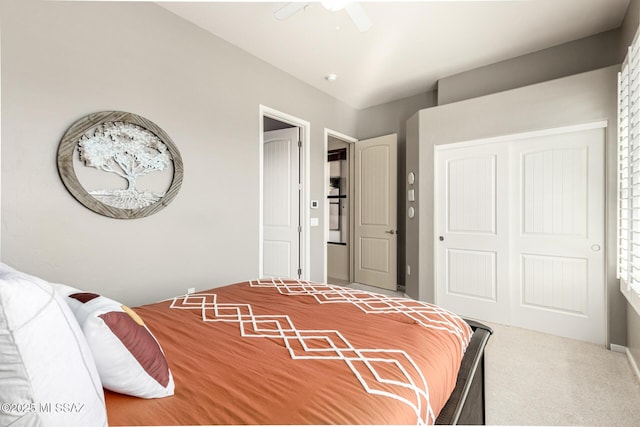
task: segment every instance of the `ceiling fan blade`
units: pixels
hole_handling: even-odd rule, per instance
[[[350,2],[346,4],[346,9],[349,15],[360,32],[364,32],[371,28],[373,24],[363,8],[359,3],[355,2]]]
[[[284,20],[288,18],[306,7],[309,3],[299,2],[290,2],[276,11],[274,13],[275,18],[279,20]]]

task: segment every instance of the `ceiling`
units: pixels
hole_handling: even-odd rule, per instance
[[[209,2],[200,0],[192,2],[160,1],[159,5],[282,70],[355,108],[361,109],[433,90],[438,80],[444,77],[616,28],[621,25],[630,0],[466,0],[432,0],[401,2],[359,1],[374,25],[366,32],[359,32],[345,10],[330,13],[318,2],[309,3],[308,7],[285,20],[277,20],[272,14],[288,2]],[[330,83],[324,77],[334,72],[338,79]]]

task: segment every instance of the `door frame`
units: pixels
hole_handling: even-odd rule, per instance
[[[300,201],[301,220],[300,255],[301,280],[309,280],[310,276],[310,193],[309,189],[310,183],[310,122],[304,120],[261,104],[259,108],[258,162],[259,178],[259,208],[258,241],[258,277],[262,277],[264,270],[263,258],[264,254],[264,228],[263,224],[264,206],[264,118],[268,117],[291,125],[299,128],[301,144],[301,160],[300,164],[302,185]]]
[[[328,189],[327,182],[328,184],[330,176],[329,165],[327,161],[328,149],[328,141],[329,137],[334,137],[349,144],[348,157],[350,165],[353,163],[353,152],[354,144],[360,140],[328,128],[324,128],[324,158],[323,201],[324,208],[323,251],[324,256],[323,271],[323,282],[327,283],[328,255],[329,221],[329,204],[327,203]],[[349,246],[349,282],[353,283],[354,277],[354,254],[353,250],[354,232],[354,213],[354,185],[353,181],[354,173],[352,166],[349,169],[349,199],[349,240],[351,244]]]
[[[433,146],[433,171],[437,170],[440,152],[448,150],[502,142],[516,142],[520,140],[595,129],[606,129],[610,126],[608,120],[602,120],[571,125],[555,127],[532,131],[520,132],[497,136],[437,145]],[[608,235],[607,225],[609,218],[606,205],[608,197],[605,183],[604,198],[604,222],[603,226],[604,248],[603,304],[604,310],[604,342],[606,347],[610,344],[609,322],[609,300],[607,279],[610,268],[607,255],[609,251],[607,247]],[[439,275],[446,273],[439,271],[438,265],[439,246],[436,238],[439,221],[440,205],[437,203],[440,183],[438,174],[434,172],[433,191],[434,201],[432,209],[434,237],[432,242],[433,248],[433,269],[432,278],[434,285],[434,302],[438,305],[439,295],[438,281]],[[606,134],[605,132],[605,147],[603,156],[605,175],[607,169]],[[510,231],[513,227],[513,218],[511,204],[508,213]],[[509,260],[509,279],[511,279],[514,267]],[[513,303],[513,293],[509,293],[510,303]],[[606,175],[602,178],[606,181]]]

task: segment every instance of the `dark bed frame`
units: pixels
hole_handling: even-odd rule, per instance
[[[490,336],[493,332],[491,328],[474,321],[466,320],[474,332],[461,363],[456,385],[450,397],[434,423],[440,425],[482,425],[486,423],[485,411],[484,350]]]

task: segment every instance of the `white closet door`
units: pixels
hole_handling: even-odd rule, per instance
[[[517,185],[519,196],[512,199],[515,222],[512,236],[514,305],[513,320],[514,325],[601,344],[605,344],[605,320],[604,179],[604,151],[605,129],[600,128],[529,139],[515,143],[512,152],[513,177]]]
[[[601,344],[606,339],[604,220],[604,155],[605,129],[583,127],[505,138],[501,142],[440,149],[436,151],[436,303],[463,316],[486,321],[512,325]]]
[[[509,318],[508,259],[508,203],[504,196],[508,191],[507,151],[505,144],[493,144],[436,151],[436,202],[437,206],[436,245],[436,303],[465,317],[507,324]]]

